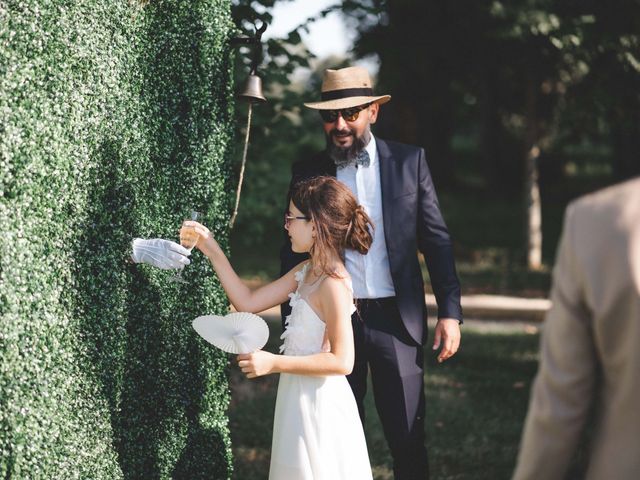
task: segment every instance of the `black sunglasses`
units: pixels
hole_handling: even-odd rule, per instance
[[[332,123],[336,121],[339,115],[347,122],[351,122],[355,121],[359,117],[359,113],[363,110],[369,107],[371,103],[363,105],[354,107],[334,110],[319,110],[320,115],[325,123]]]

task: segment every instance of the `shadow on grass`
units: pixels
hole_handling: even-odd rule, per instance
[[[456,357],[441,365],[436,363],[433,355],[427,360],[426,371],[427,415],[426,420],[432,479],[509,479],[514,466],[522,427],[528,403],[529,389],[537,368],[538,333],[524,326],[488,329],[466,324],[463,334],[463,347]],[[236,368],[232,368],[231,381],[232,400],[229,412],[234,458],[234,479],[267,479],[274,407],[278,379],[275,375],[250,381],[246,380]],[[366,435],[375,480],[392,479],[392,463],[377,416],[372,396],[367,396],[367,418]],[[272,333],[266,349],[274,353],[279,343],[279,325],[270,322]]]

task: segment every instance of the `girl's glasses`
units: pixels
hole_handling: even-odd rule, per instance
[[[291,221],[296,219],[301,220],[305,220],[309,221],[310,219],[309,217],[305,216],[292,216],[288,211],[284,216],[284,224],[285,228],[289,227]]]

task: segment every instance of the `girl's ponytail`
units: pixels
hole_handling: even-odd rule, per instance
[[[366,254],[369,250],[373,241],[372,232],[373,228],[374,228],[370,218],[361,205],[357,205],[354,210],[348,229],[347,228],[345,243],[346,247],[355,250],[361,254]]]

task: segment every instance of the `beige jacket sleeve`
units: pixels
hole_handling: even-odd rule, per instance
[[[596,359],[592,334],[591,315],[584,303],[583,273],[580,268],[581,262],[577,255],[576,245],[577,237],[574,210],[572,204],[567,210],[553,275],[552,306],[544,323],[541,340],[539,369],[533,387],[515,472],[513,480],[550,480],[563,478],[583,428],[590,405],[594,383]]]

